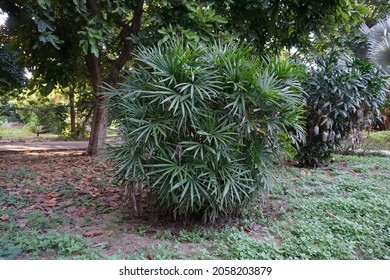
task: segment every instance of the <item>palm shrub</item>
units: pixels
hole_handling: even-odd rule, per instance
[[[377,68],[366,60],[341,55],[333,49],[329,54],[318,57],[311,64],[304,87],[307,94],[306,101],[306,128],[307,134],[305,144],[300,147],[297,158],[301,166],[315,167],[326,161],[337,146],[348,137],[352,147],[359,139],[359,132],[370,127],[380,115],[380,110],[386,99],[387,85],[386,76]]]
[[[368,58],[375,64],[379,65],[385,73],[390,74],[390,14],[388,14],[385,19],[381,20],[376,24],[370,28],[365,24],[363,24],[361,29],[363,33],[367,36],[368,42]]]
[[[190,46],[182,39],[176,39],[152,48],[140,48],[136,56],[137,66],[127,75],[124,83],[117,89],[110,89],[110,107],[114,118],[122,128],[122,142],[109,150],[109,157],[115,163],[116,179],[132,189],[144,187],[154,195],[161,209],[176,218],[203,217],[204,221],[213,221],[220,216],[239,213],[253,195],[268,187],[270,183],[270,170],[274,161],[286,154],[291,143],[302,140],[303,136],[302,121],[302,90],[296,78],[303,72],[295,64],[277,59],[260,59],[254,56],[251,48],[245,45],[214,43],[206,45],[192,42]]]
[[[381,68],[383,72],[389,75],[390,73],[390,14],[387,14],[386,18],[381,20],[376,24],[370,28],[365,24],[363,24],[361,29],[367,37],[368,45],[368,51],[367,55],[370,61]],[[388,94],[386,103],[384,107],[383,114],[384,129],[390,130],[390,95]]]

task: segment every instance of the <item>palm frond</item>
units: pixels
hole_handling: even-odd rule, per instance
[[[294,63],[279,59],[262,60],[256,57],[252,48],[245,44],[214,42],[207,46],[201,43],[189,46],[180,40],[169,40],[164,44],[150,48],[141,47],[136,56],[138,66],[126,76],[119,89],[110,89],[110,105],[115,119],[123,129],[122,145],[111,150],[109,154],[116,167],[118,181],[137,180],[150,182],[149,189],[156,197],[160,207],[176,217],[202,216],[205,221],[213,221],[220,216],[240,213],[254,195],[261,194],[263,188],[271,186],[267,183],[272,164],[279,159],[285,149],[301,137],[302,125],[299,117],[303,100],[302,91],[298,78],[300,73]]]
[[[380,21],[371,28],[364,24],[362,25],[361,29],[366,35],[368,39],[368,56],[371,61],[376,64],[380,66],[385,73],[390,74],[390,15],[387,15],[386,19]]]

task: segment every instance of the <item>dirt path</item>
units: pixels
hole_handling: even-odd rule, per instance
[[[80,150],[87,150],[88,141],[48,141],[46,142],[15,142],[5,143],[7,142],[0,143],[0,152],[26,152],[37,151],[41,152],[48,151],[57,151]]]

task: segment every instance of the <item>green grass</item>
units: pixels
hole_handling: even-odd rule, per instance
[[[46,216],[41,212],[37,210],[26,216],[26,224],[16,219],[17,212],[13,211],[6,211],[10,216],[9,221],[0,223],[0,260],[9,259],[48,259],[52,258],[57,259],[101,259],[99,248],[93,248],[88,240],[81,235],[59,232],[56,228],[60,226],[65,222],[64,218],[57,215]],[[6,212],[3,210],[0,216]]]
[[[277,176],[277,186],[267,202],[273,206],[273,214],[268,213],[247,215],[242,221],[233,226],[228,226],[222,230],[216,231],[200,229],[192,231],[182,230],[176,240],[193,244],[206,242],[212,245],[213,251],[206,256],[211,259],[345,259],[390,259],[390,158],[369,156],[364,157],[350,156],[336,156],[335,162],[324,168],[312,170],[303,170],[292,167],[284,168]],[[251,223],[260,223],[260,232],[249,232],[244,228]],[[171,248],[170,254],[174,255],[175,248]],[[354,172],[358,169],[359,173]]]
[[[390,131],[377,131],[379,132],[374,132],[369,134],[367,139],[366,142],[368,142],[368,147],[369,145],[370,149],[375,149],[390,150]]]
[[[73,236],[67,233],[60,233],[54,230],[43,234],[37,231],[18,231],[9,231],[5,234],[4,234],[0,240],[0,259],[12,259],[17,255],[21,253],[28,256],[28,259],[39,259],[43,253],[47,254],[52,253],[58,258],[64,258],[76,254],[81,255],[86,249],[82,236],[77,235]]]
[[[336,162],[326,168],[313,170],[306,176],[299,175],[299,168],[289,168],[279,174],[279,187],[273,195],[274,199],[281,196],[288,199],[289,205],[287,209],[279,209],[280,214],[279,218],[272,221],[263,233],[265,237],[262,241],[240,231],[232,230],[225,232],[228,236],[224,238],[222,256],[226,258],[251,259],[263,258],[268,259],[390,259],[390,158],[376,157],[336,156]],[[353,170],[358,167],[366,171],[355,174]],[[332,175],[333,170],[342,170],[336,175]],[[275,245],[274,239],[280,240],[280,244]]]
[[[362,142],[358,145],[357,146],[358,149],[369,150],[390,150],[390,131],[377,131],[375,132],[371,132],[369,133],[365,132],[361,135],[363,135]],[[343,146],[345,149],[348,145],[348,143],[344,143]]]
[[[27,140],[37,138],[58,138],[58,135],[49,133],[42,134],[41,133],[39,137],[37,137],[36,133],[31,132],[26,129],[20,128],[4,127],[0,125],[0,135],[2,138],[2,140]]]

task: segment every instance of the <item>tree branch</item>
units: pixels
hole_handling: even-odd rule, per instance
[[[87,8],[93,12],[93,13],[97,13],[98,12],[98,8],[97,1],[95,0],[87,0],[86,3]]]
[[[133,18],[130,25],[123,26],[121,23],[123,29],[121,33],[122,33],[123,46],[120,53],[118,57],[113,64],[108,75],[108,83],[113,86],[117,84],[119,77],[119,73],[124,66],[130,59],[135,46],[134,42],[128,38],[132,35],[136,35],[140,32],[143,13],[144,0],[138,0],[136,8],[134,9],[134,13]]]

